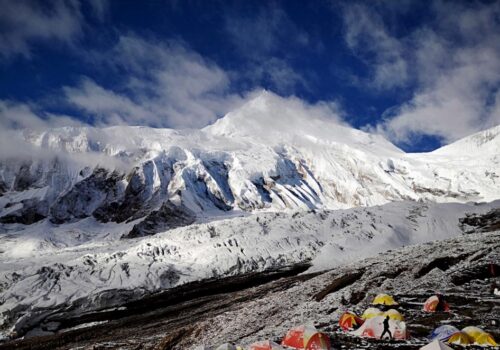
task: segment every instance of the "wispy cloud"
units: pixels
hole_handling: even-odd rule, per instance
[[[369,79],[363,79],[357,82],[360,84],[366,84],[379,89],[391,89],[397,87],[404,86],[408,81],[408,69],[407,62],[404,57],[404,44],[390,34],[381,16],[371,8],[365,5],[357,4],[344,6],[345,36],[345,40],[348,47],[364,62],[371,68]]]
[[[31,53],[31,44],[36,41],[43,40],[56,40],[67,44],[71,42],[81,33],[82,25],[82,17],[80,11],[80,4],[76,1],[66,1],[38,2],[21,0],[17,1],[0,0],[0,26],[2,29],[0,33],[0,57],[9,58],[15,55],[21,55],[25,57],[30,57]]]
[[[225,27],[227,35],[240,56],[246,60],[248,67],[245,77],[254,83],[264,83],[279,92],[287,94],[293,93],[297,86],[308,87],[306,80],[300,73],[293,69],[290,63],[290,47],[297,49],[308,49],[313,43],[308,33],[300,28],[292,21],[284,10],[275,3],[270,3],[261,8],[256,12],[246,16],[230,12],[226,13]]]
[[[205,126],[243,102],[244,96],[230,91],[231,82],[227,73],[214,63],[202,57],[180,42],[149,40],[133,35],[120,37],[117,43],[107,52],[95,53],[91,58],[105,69],[109,69],[122,78],[113,89],[107,89],[87,77],[83,78],[80,85],[64,88],[65,95],[70,103],[90,115],[98,125],[125,124],[180,128]]]
[[[497,96],[500,83],[500,25],[498,18],[500,11],[500,3],[482,4],[457,4],[446,2],[435,2],[432,9],[433,18],[426,24],[400,37],[393,35],[382,20],[381,12],[358,5],[353,6],[349,11],[356,14],[346,21],[347,28],[346,41],[362,54],[372,58],[370,67],[373,72],[370,83],[377,88],[387,88],[414,84],[414,94],[409,101],[386,111],[384,119],[374,126],[366,128],[383,133],[395,142],[410,144],[423,135],[435,136],[448,143],[477,131],[500,123],[499,109]]]
[[[100,20],[104,19],[108,6],[108,0],[90,0],[86,2],[75,0],[36,1],[22,0],[0,0],[0,58],[9,59],[19,56],[26,58],[31,58],[33,44],[41,42],[53,44],[58,43],[71,46],[82,36],[82,32],[86,25],[85,19],[82,10],[82,5],[87,6],[92,14]]]

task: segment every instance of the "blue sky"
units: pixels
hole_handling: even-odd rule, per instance
[[[22,1],[0,0],[0,125],[3,129],[47,127],[87,124],[101,126],[123,124],[180,128],[205,126],[248,100],[256,90],[266,89],[284,97],[296,96],[306,103],[327,105],[346,122],[357,128],[382,134],[406,151],[428,151],[467,135],[500,123],[500,2],[484,1],[357,1],[168,1],[154,0]]]

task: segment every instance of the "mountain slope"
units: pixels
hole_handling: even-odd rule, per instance
[[[269,93],[264,93],[205,129],[183,131],[138,127],[84,128],[63,128],[44,131],[25,131],[18,136],[29,144],[30,157],[17,157],[13,154],[0,162],[0,224],[30,224],[47,218],[56,225],[93,217],[103,222],[121,222],[148,218],[150,224],[136,227],[131,236],[147,235],[194,221],[246,212],[345,208],[375,205],[401,200],[431,200],[441,202],[491,201],[500,197],[499,175],[500,169],[498,127],[471,137],[428,154],[406,154],[380,136],[353,129],[329,118],[316,110],[310,110]],[[183,220],[171,220],[164,214],[170,206]],[[485,140],[484,145],[478,148],[478,139]]]
[[[481,215],[498,206],[498,202],[489,204],[443,204],[400,202],[377,207],[330,211],[313,211],[298,213],[264,213],[177,228],[140,240],[117,240],[123,231],[134,224],[98,223],[93,219],[57,226],[42,221],[20,232],[10,232],[0,236],[2,274],[0,278],[0,319],[5,333],[11,325],[18,336],[41,324],[50,324],[57,319],[119,306],[166,289],[195,281],[277,269],[281,267],[309,262],[314,270],[320,270],[356,261],[386,250],[417,243],[450,238],[470,229],[461,219],[472,214]]]

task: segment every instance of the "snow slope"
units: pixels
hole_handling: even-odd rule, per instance
[[[315,271],[358,260],[385,250],[416,243],[448,238],[461,234],[459,219],[467,213],[484,213],[500,204],[443,204],[400,202],[377,207],[330,211],[315,211],[291,213],[264,213],[188,226],[167,231],[154,236],[137,240],[119,240],[123,224],[108,223],[103,224],[89,218],[82,222],[58,226],[43,222],[32,225],[23,232],[13,232],[2,235],[0,262],[2,266],[0,300],[0,313],[5,333],[11,325],[19,336],[39,323],[49,322],[51,316],[63,313],[74,314],[116,306],[158,291],[192,281],[216,277],[239,275],[246,272],[267,270],[310,261]],[[85,243],[64,247],[63,243],[70,244],[68,235],[74,238],[94,236]],[[32,255],[25,255],[32,248]]]

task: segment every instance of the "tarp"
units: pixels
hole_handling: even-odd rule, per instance
[[[350,312],[346,312],[340,317],[339,322],[339,326],[345,331],[349,331],[354,330],[360,327],[364,322],[364,320],[356,315],[356,314]]]
[[[383,324],[385,317],[381,316],[379,316],[366,320],[364,324],[358,329],[354,331],[350,332],[351,334],[364,337],[376,338],[379,339],[383,332]],[[408,339],[408,334],[405,322],[402,322],[390,319],[389,322],[389,329],[394,339]]]
[[[398,305],[398,304],[394,299],[393,297],[387,294],[383,293],[379,294],[374,298],[374,299],[372,303],[374,305],[387,305],[391,306],[394,305]]]
[[[313,326],[300,325],[289,330],[283,339],[281,345],[297,349],[312,350],[330,350],[331,347],[329,337],[325,334],[321,333]]]
[[[453,350],[453,349],[445,344],[438,340],[434,340],[434,341],[420,348],[419,350]]]
[[[435,295],[428,298],[423,307],[423,310],[427,312],[435,312],[436,310],[436,308],[439,302],[439,300],[438,296]],[[450,310],[448,303],[444,302],[444,310],[445,312],[449,312]]]
[[[285,350],[285,349],[276,343],[272,341],[260,341],[252,344],[248,346],[248,350]]]

